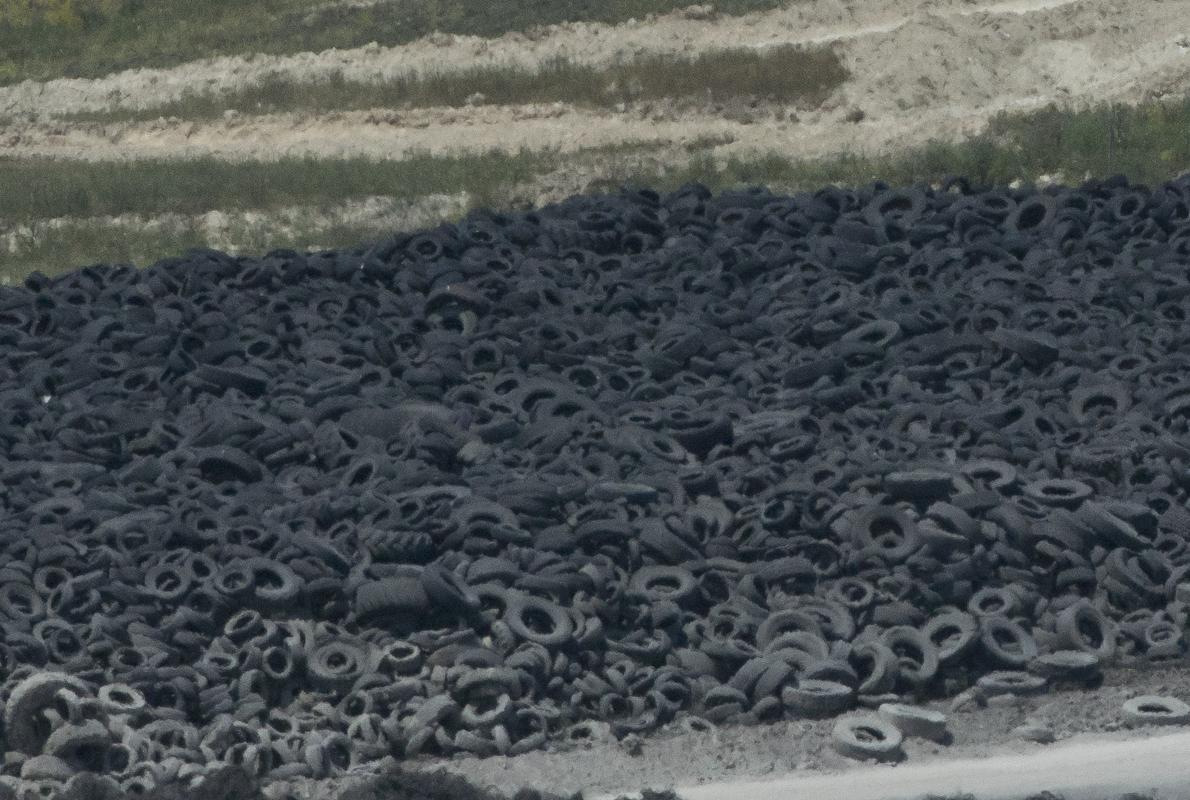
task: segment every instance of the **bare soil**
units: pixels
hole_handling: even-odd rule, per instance
[[[466,754],[448,759],[422,758],[405,766],[425,770],[443,769],[510,796],[524,786],[564,796],[581,791],[590,800],[605,800],[645,789],[660,790],[676,788],[704,800],[718,797],[716,788],[736,781],[747,788],[754,782],[837,775],[863,768],[864,764],[843,757],[832,749],[830,734],[835,720],[798,720],[755,725],[726,725],[695,731],[688,721],[678,721],[638,740],[615,741],[611,737],[576,743],[556,743],[546,750],[513,757],[479,758]],[[924,705],[946,713],[953,741],[946,745],[906,738],[902,766],[944,763],[959,759],[1030,755],[1063,745],[1123,742],[1187,731],[1183,728],[1126,729],[1121,714],[1122,703],[1133,697],[1150,694],[1167,695],[1190,701],[1190,666],[1134,664],[1107,669],[1100,687],[1055,691],[1036,697],[1007,697],[982,707],[974,703],[952,710],[952,700],[934,700]],[[266,794],[310,800],[327,796],[358,781],[363,775],[328,782],[273,786]],[[1029,722],[1051,730],[1055,744],[1042,744],[1025,738],[1018,729]],[[1058,787],[1058,776],[1039,773],[1031,792]],[[1130,786],[1126,791],[1146,791],[1151,785]],[[758,800],[759,795],[727,795],[723,798],[742,797]],[[976,786],[963,786],[982,800]],[[952,791],[955,786],[937,786],[938,792]],[[713,787],[709,791],[690,792],[697,787]],[[1189,783],[1190,770],[1183,771]]]

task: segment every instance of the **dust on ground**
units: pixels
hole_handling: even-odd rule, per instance
[[[466,753],[447,759],[420,758],[405,767],[432,770],[442,768],[510,796],[523,787],[542,789],[564,796],[581,790],[589,799],[680,786],[689,787],[731,780],[763,780],[789,775],[829,774],[853,769],[859,764],[836,753],[829,742],[834,719],[784,721],[755,725],[713,726],[701,731],[680,720],[635,741],[589,740],[582,744],[557,741],[544,750],[513,757],[479,758]],[[1121,715],[1123,701],[1144,694],[1170,695],[1190,702],[1190,666],[1183,664],[1152,665],[1139,663],[1105,669],[1103,684],[1095,688],[1052,691],[1039,696],[1007,698],[982,707],[972,704],[952,711],[952,698],[931,701],[923,705],[946,713],[953,740],[948,746],[908,737],[905,742],[906,763],[1034,752],[1049,746],[1026,739],[1016,730],[1030,722],[1050,729],[1056,742],[1134,739],[1169,733],[1170,728],[1125,729]],[[363,776],[326,783],[278,784],[265,792],[306,800],[334,795],[330,788],[349,785]]]

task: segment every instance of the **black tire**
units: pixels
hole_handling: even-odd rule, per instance
[[[317,646],[311,654],[307,666],[307,672],[314,686],[325,691],[343,692],[347,690],[366,673],[369,663],[369,656],[367,648],[360,644],[346,639],[334,639]]]
[[[816,618],[809,613],[796,609],[773,612],[758,626],[755,635],[756,644],[760,650],[767,650],[773,642],[783,634],[793,632],[803,632],[825,641],[821,626]]]
[[[574,623],[571,617],[559,606],[543,599],[519,593],[510,595],[507,604],[504,620],[515,634],[522,639],[549,647],[561,647],[570,642],[574,634]]]
[[[692,573],[687,569],[662,565],[640,567],[633,575],[629,583],[629,588],[652,602],[667,600],[681,605],[697,593],[697,583]]]
[[[1019,624],[1005,617],[999,616],[985,616],[980,621],[980,642],[984,654],[999,666],[1014,669],[1024,669],[1039,653],[1037,644],[1032,635]]]
[[[923,630],[927,638],[937,646],[940,666],[947,668],[963,663],[979,641],[980,630],[978,621],[970,614],[959,611],[952,611],[935,616],[928,621]]]
[[[873,506],[857,512],[851,524],[852,534],[859,547],[868,552],[876,554],[889,563],[901,563],[921,546],[920,536],[914,523],[905,513],[891,506]]]
[[[898,681],[914,691],[920,691],[933,681],[937,674],[939,666],[938,649],[922,631],[908,626],[898,626],[882,632],[880,640],[898,657]]]
[[[1087,600],[1080,600],[1064,609],[1057,617],[1055,623],[1056,640],[1059,647],[1088,652],[1095,655],[1103,662],[1110,661],[1115,654],[1117,645],[1117,626]]]
[[[866,641],[852,645],[849,656],[849,662],[855,667],[859,681],[856,688],[859,695],[879,695],[892,691],[898,682],[899,666],[897,655],[882,641]]]
[[[6,743],[10,749],[33,756],[40,754],[45,743],[50,734],[49,723],[42,716],[43,711],[53,706],[57,692],[62,689],[68,689],[80,696],[90,695],[87,686],[78,678],[59,672],[38,672],[17,684],[12,690],[5,707],[4,732]]]
[[[438,564],[430,564],[423,569],[420,577],[422,586],[427,596],[432,603],[460,616],[469,616],[479,611],[482,601],[472,588],[456,573]]]
[[[415,577],[394,577],[381,580],[368,582],[360,585],[355,594],[355,611],[360,618],[405,614],[415,614],[427,611],[430,607],[430,600],[420,579]]]

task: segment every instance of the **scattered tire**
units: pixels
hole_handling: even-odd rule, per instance
[[[832,731],[832,744],[839,753],[849,758],[860,760],[896,761],[903,756],[902,746],[903,738],[902,734],[896,726],[875,715],[839,718]]]
[[[947,716],[941,712],[920,707],[896,703],[884,703],[878,707],[877,712],[881,717],[895,726],[906,736],[921,738],[941,743],[949,741],[950,734],[947,728]]]
[[[1151,725],[1182,725],[1190,723],[1190,705],[1175,698],[1162,696],[1146,695],[1126,700],[1122,707],[1122,714],[1125,724],[1131,727]]]

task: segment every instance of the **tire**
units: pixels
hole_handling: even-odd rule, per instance
[[[367,671],[369,662],[369,656],[366,647],[348,639],[334,639],[317,646],[311,654],[307,666],[307,673],[315,687],[325,691],[346,692]]]
[[[680,567],[658,565],[642,567],[633,574],[629,583],[630,590],[643,596],[653,603],[665,600],[671,601],[680,605],[696,594],[697,582],[690,571]]]
[[[880,716],[895,726],[906,736],[921,738],[941,743],[948,741],[950,737],[946,715],[941,712],[915,706],[896,703],[885,703],[878,707],[877,712]]]
[[[968,602],[967,607],[968,612],[976,617],[997,616],[1011,617],[1016,613],[1018,602],[1016,595],[1004,588],[985,587],[976,592]]]
[[[571,641],[574,634],[574,621],[560,606],[546,600],[523,594],[513,594],[508,599],[504,620],[515,634],[522,639],[549,647],[560,647]],[[534,629],[538,626],[544,630]]]
[[[997,665],[1012,669],[1022,669],[1038,655],[1038,646],[1032,636],[1019,624],[1004,617],[996,616],[985,616],[980,621],[980,643],[985,654]]]
[[[855,699],[855,693],[853,689],[843,684],[832,681],[805,679],[783,689],[781,693],[781,701],[786,709],[800,718],[815,719],[833,716],[852,707]]]
[[[884,694],[891,691],[896,686],[899,673],[899,663],[896,655],[885,643],[878,641],[866,641],[852,646],[848,661],[855,667],[859,681],[857,693],[864,696]]]
[[[876,715],[864,715],[841,719],[835,725],[832,731],[832,746],[843,756],[859,760],[896,761],[904,755],[902,749],[903,735],[894,725]]]
[[[1123,705],[1121,711],[1125,724],[1130,727],[1138,727],[1148,725],[1181,725],[1190,724],[1190,706],[1178,699],[1166,696],[1145,695],[1127,700]]]
[[[920,536],[914,523],[904,512],[889,506],[875,506],[859,511],[851,523],[852,534],[859,547],[870,553],[877,554],[888,563],[900,563],[917,550],[921,543]]]
[[[817,619],[809,613],[794,609],[775,612],[769,615],[758,627],[755,634],[756,646],[763,651],[768,650],[775,640],[787,633],[794,632],[801,632],[810,634],[825,643],[825,639],[820,625]]]
[[[1087,600],[1081,600],[1064,609],[1057,617],[1055,623],[1056,639],[1059,647],[1093,653],[1103,662],[1110,661],[1115,654],[1117,645],[1116,625]]]
[[[899,626],[886,630],[881,636],[881,642],[897,655],[898,667],[898,682],[903,683],[914,691],[920,691],[933,681],[939,671],[938,648],[918,629],[906,626]]]
[[[54,706],[56,692],[62,689],[68,689],[80,696],[89,696],[90,692],[85,684],[77,678],[60,672],[39,672],[18,683],[12,690],[5,707],[4,732],[8,748],[32,756],[40,754],[50,734],[47,723],[42,719],[42,711]]]
[[[362,618],[380,617],[384,616],[422,613],[430,609],[430,600],[420,579],[415,577],[393,577],[361,584],[355,594],[354,603],[356,614]]]
[[[1022,671],[995,671],[981,676],[975,684],[985,697],[989,697],[1007,694],[1023,696],[1032,696],[1039,695],[1045,692],[1048,682],[1045,678]]]
[[[428,598],[432,603],[460,616],[469,616],[479,611],[481,604],[480,598],[463,579],[454,572],[436,564],[430,564],[423,569],[420,578],[422,586]]]
[[[1094,653],[1078,650],[1059,650],[1054,652],[1041,654],[1028,665],[1028,672],[1051,680],[1080,681],[1094,681],[1100,674],[1100,660]]]
[[[971,614],[959,611],[954,611],[935,616],[926,623],[922,633],[937,647],[940,666],[944,668],[952,667],[962,663],[978,643],[980,634],[979,623]]]

